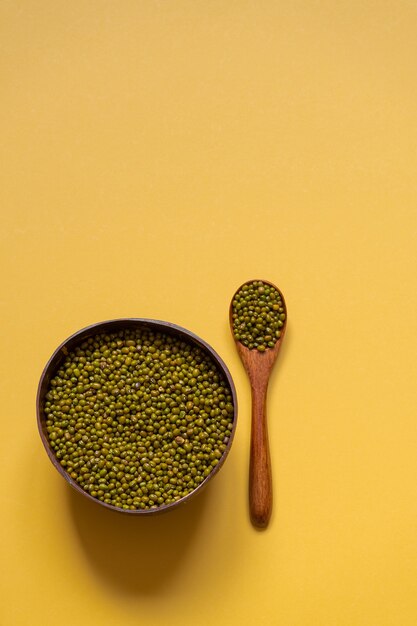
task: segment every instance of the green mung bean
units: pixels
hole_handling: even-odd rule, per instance
[[[281,335],[286,317],[286,311],[280,292],[272,286],[261,281],[253,281],[250,283],[244,284],[235,295],[232,302],[232,309],[233,331],[235,339],[250,349],[256,349],[261,352],[274,347]]]
[[[212,359],[198,346],[172,335],[145,329],[127,329],[114,333],[100,333],[87,339],[70,352],[50,382],[44,405],[46,428],[49,443],[61,465],[78,485],[93,497],[122,509],[153,509],[173,503],[193,491],[211,472],[225,451],[232,431],[234,412],[231,390],[227,381]]]

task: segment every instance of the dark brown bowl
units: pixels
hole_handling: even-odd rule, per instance
[[[37,398],[37,420],[39,432],[46,451],[53,465],[72,487],[87,498],[109,509],[119,512],[136,515],[151,515],[174,509],[188,500],[202,490],[217,473],[223,464],[229,452],[233,439],[236,427],[237,415],[237,402],[235,386],[227,366],[211,346],[190,331],[169,322],[138,318],[123,318],[101,322],[91,325],[76,332],[63,342],[55,351],[44,368],[38,387]],[[132,329],[140,327],[158,331],[175,336],[186,342],[196,345],[206,353],[216,365],[227,381],[232,395],[234,411],[232,431],[225,451],[217,464],[203,482],[190,493],[173,503],[161,506],[155,509],[143,509],[137,510],[123,509],[103,502],[87,493],[70,476],[60,464],[50,446],[46,431],[44,408],[45,397],[51,380],[70,351],[86,339],[103,331],[112,332],[128,328]]]

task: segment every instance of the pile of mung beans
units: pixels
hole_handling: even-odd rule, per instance
[[[98,334],[85,340],[70,352],[50,382],[44,405],[48,440],[58,461],[72,479],[85,491],[102,502],[124,509],[155,509],[175,502],[196,489],[212,472],[225,451],[232,431],[234,415],[233,399],[228,382],[211,357],[198,345],[167,333],[155,332],[147,327]]]
[[[255,280],[242,286],[235,295],[232,302],[232,309],[233,331],[235,339],[250,349],[256,349],[262,353],[269,348],[273,348],[280,337],[286,317],[286,313],[283,300],[279,291],[267,283]]]

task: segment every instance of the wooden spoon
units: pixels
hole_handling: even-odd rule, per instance
[[[273,496],[272,489],[271,465],[267,426],[266,401],[269,378],[281,347],[286,328],[287,314],[281,330],[281,334],[273,348],[269,348],[260,353],[257,349],[248,349],[240,341],[235,339],[237,350],[250,380],[252,396],[252,410],[251,433],[249,479],[249,503],[251,520],[253,525],[259,528],[266,528],[271,517]],[[243,286],[242,284],[233,296],[229,311],[229,321],[233,337],[233,301],[236,294]],[[280,293],[285,314],[288,313],[283,295],[277,287],[268,281],[262,280],[262,282],[274,288]],[[255,281],[251,280],[243,284],[249,284]]]

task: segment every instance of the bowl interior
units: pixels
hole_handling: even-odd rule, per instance
[[[224,462],[230,449],[236,428],[237,412],[237,401],[235,387],[228,368],[212,347],[196,335],[185,329],[169,322],[138,318],[124,318],[97,323],[87,327],[75,333],[63,342],[55,351],[49,360],[41,376],[38,388],[37,399],[37,412],[38,428],[43,444],[50,459],[55,467],[71,486],[88,498],[101,505],[116,511],[136,515],[149,515],[166,511],[174,508],[188,500],[203,489],[211,478],[217,473]],[[211,360],[227,382],[232,396],[234,412],[231,433],[227,446],[217,464],[206,478],[192,491],[175,502],[160,506],[154,509],[140,509],[136,510],[124,509],[104,502],[92,496],[81,487],[65,470],[57,459],[48,439],[46,427],[46,419],[44,411],[45,397],[50,387],[50,383],[65,359],[74,348],[87,339],[103,332],[110,333],[119,331],[124,329],[147,329],[173,336],[198,347],[209,356]]]

